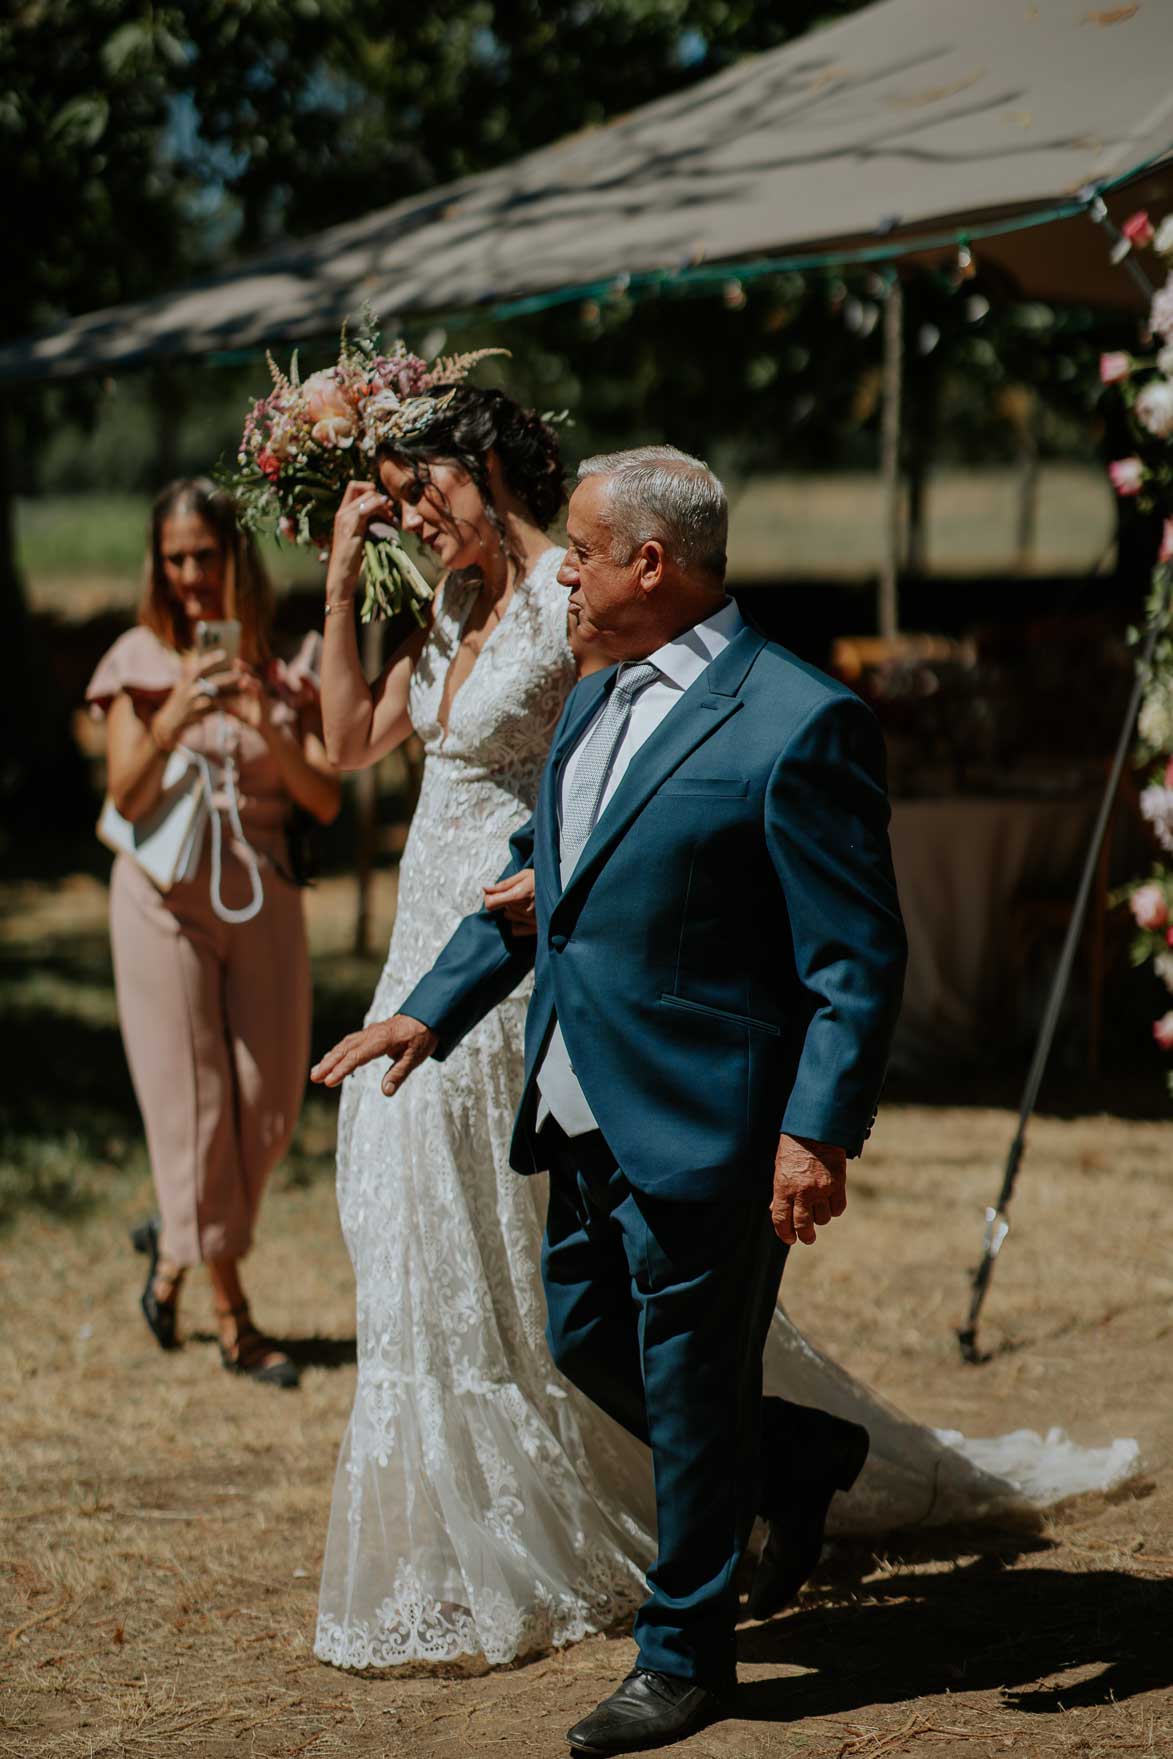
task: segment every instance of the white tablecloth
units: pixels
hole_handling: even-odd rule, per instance
[[[989,1060],[992,1033],[1004,1044],[1023,1032],[1013,972],[1012,912],[1017,898],[1029,895],[1074,896],[1081,862],[1090,841],[1098,801],[1094,794],[1062,801],[969,797],[894,802],[891,832],[893,856],[910,949],[905,999],[893,1054],[893,1067],[910,1070],[945,1061],[972,1063]]]

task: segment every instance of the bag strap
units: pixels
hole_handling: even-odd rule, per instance
[[[234,836],[243,851],[242,858],[250,877],[251,897],[249,904],[236,909],[224,905],[222,894],[222,857],[223,829],[219,810],[212,804],[214,791],[209,765],[202,753],[192,753],[202,770],[209,804],[212,837],[210,899],[214,914],[228,925],[239,925],[254,919],[263,907],[264,890],[258,861],[244,834],[240,817],[235,778],[235,765],[230,758],[224,764],[224,786],[227,799],[227,810]]]

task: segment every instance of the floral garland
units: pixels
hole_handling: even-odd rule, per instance
[[[1123,888],[1136,928],[1131,953],[1134,966],[1151,962],[1155,975],[1173,996],[1173,633],[1169,609],[1173,590],[1173,364],[1173,214],[1154,227],[1147,213],[1139,212],[1126,221],[1121,233],[1129,248],[1152,248],[1168,266],[1167,279],[1154,295],[1147,324],[1154,348],[1141,356],[1118,350],[1101,356],[1100,375],[1103,385],[1116,387],[1124,400],[1136,451],[1108,465],[1108,475],[1119,498],[1134,498],[1141,512],[1164,514],[1160,545],[1146,609],[1147,628],[1155,631],[1155,644],[1141,679],[1142,693],[1138,724],[1137,766],[1148,771],[1148,780],[1140,795],[1140,808],[1162,853],[1146,877]],[[1173,1011],[1172,1007],[1153,1023],[1153,1037],[1162,1049],[1173,1052]],[[1173,1095],[1173,1075],[1166,1077]]]
[[[397,340],[383,353],[371,313],[366,313],[353,336],[343,329],[337,363],[300,380],[296,352],[287,376],[268,355],[273,391],[252,404],[246,416],[234,470],[221,472],[221,482],[234,495],[243,525],[251,531],[268,531],[288,543],[315,548],[323,561],[328,553],[334,515],[349,481],[375,477],[377,448],[423,430],[449,400],[453,390],[483,358],[509,352],[494,347],[425,361]],[[378,526],[364,548],[362,622],[409,609],[421,623],[432,591],[389,526]]]

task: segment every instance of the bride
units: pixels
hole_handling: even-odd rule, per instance
[[[498,1664],[608,1628],[640,1605],[654,1548],[654,1506],[646,1451],[558,1375],[547,1354],[540,1272],[544,1181],[511,1172],[507,1149],[523,1076],[524,985],[467,1034],[445,1062],[425,1061],[389,1104],[380,1087],[388,1063],[378,1056],[343,1083],[337,1178],[341,1222],[356,1274],[358,1373],[355,1402],[339,1460],[321,1587],[315,1654],[336,1666],[363,1668],[479,1656]],[[556,436],[500,392],[459,387],[424,424],[380,454],[379,483],[351,485],[337,515],[328,579],[321,701],[328,755],[342,769],[371,765],[415,730],[426,750],[422,789],[402,863],[395,933],[367,1021],[385,1021],[432,963],[463,915],[483,902],[504,920],[503,934],[532,933],[532,875],[484,889],[485,869],[530,814],[554,726],[575,677],[557,550],[545,535],[563,500]],[[1132,1459],[1110,1450],[1099,1456],[1021,1435],[986,1445],[932,1432],[900,1416],[811,1347],[779,1307],[765,1352],[766,1391],[863,1424],[872,1438],[868,1462],[850,1495],[837,1497],[830,1526],[850,1533],[993,1516],[1030,1518],[1032,1505],[1119,1477]],[[373,687],[362,676],[352,615],[363,541],[372,522],[391,518],[433,550],[445,572],[432,623],[398,649]]]
[[[509,1170],[508,1145],[523,1074],[524,986],[467,1036],[448,1060],[428,1065],[394,1107],[380,1093],[381,1059],[344,1083],[337,1140],[340,1220],[356,1274],[358,1375],[354,1406],[339,1460],[321,1587],[315,1653],[351,1669],[481,1654],[494,1663],[606,1628],[639,1605],[653,1548],[642,1449],[559,1377],[547,1355],[539,1261],[544,1193]],[[428,968],[465,912],[481,904],[487,866],[531,813],[553,729],[576,676],[557,550],[546,535],[565,495],[556,437],[551,428],[498,391],[463,386],[437,397],[435,415],[380,455],[378,484],[351,484],[337,514],[328,578],[321,700],[327,749],[342,769],[371,765],[415,731],[426,749],[422,788],[400,869],[396,928],[368,1018],[382,1020]],[[367,529],[389,517],[433,551],[444,571],[431,626],[403,643],[372,687],[363,679],[351,611]],[[512,933],[532,933],[532,902],[498,887],[491,900]]]

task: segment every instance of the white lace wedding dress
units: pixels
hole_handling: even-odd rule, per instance
[[[338,1126],[338,1192],[342,1226],[356,1273],[358,1374],[355,1401],[338,1464],[321,1587],[315,1654],[338,1667],[363,1668],[481,1656],[498,1664],[602,1630],[629,1614],[645,1598],[644,1573],[654,1554],[654,1511],[648,1454],[556,1373],[546,1350],[540,1264],[546,1181],[511,1172],[507,1152],[523,1076],[524,985],[472,1031],[444,1063],[424,1063],[390,1102],[381,1093],[382,1060],[345,1082]],[[476,586],[450,580],[411,684],[411,717],[426,749],[423,785],[401,867],[396,927],[368,1018],[390,1017],[505,860],[507,839],[530,815],[553,729],[575,674],[565,635],[565,594],[555,578],[562,552],[549,551],[518,587],[451,706],[446,736],[437,720],[445,676]],[[1030,1512],[1030,1504],[1111,1482],[1129,1468],[1136,1449],[1073,1451],[1062,1437],[1009,1436],[989,1444],[936,1435],[897,1414],[808,1345],[780,1307],[766,1349],[766,1390],[850,1416],[870,1428],[873,1452],[852,1496],[836,1498],[831,1528],[845,1533]]]

